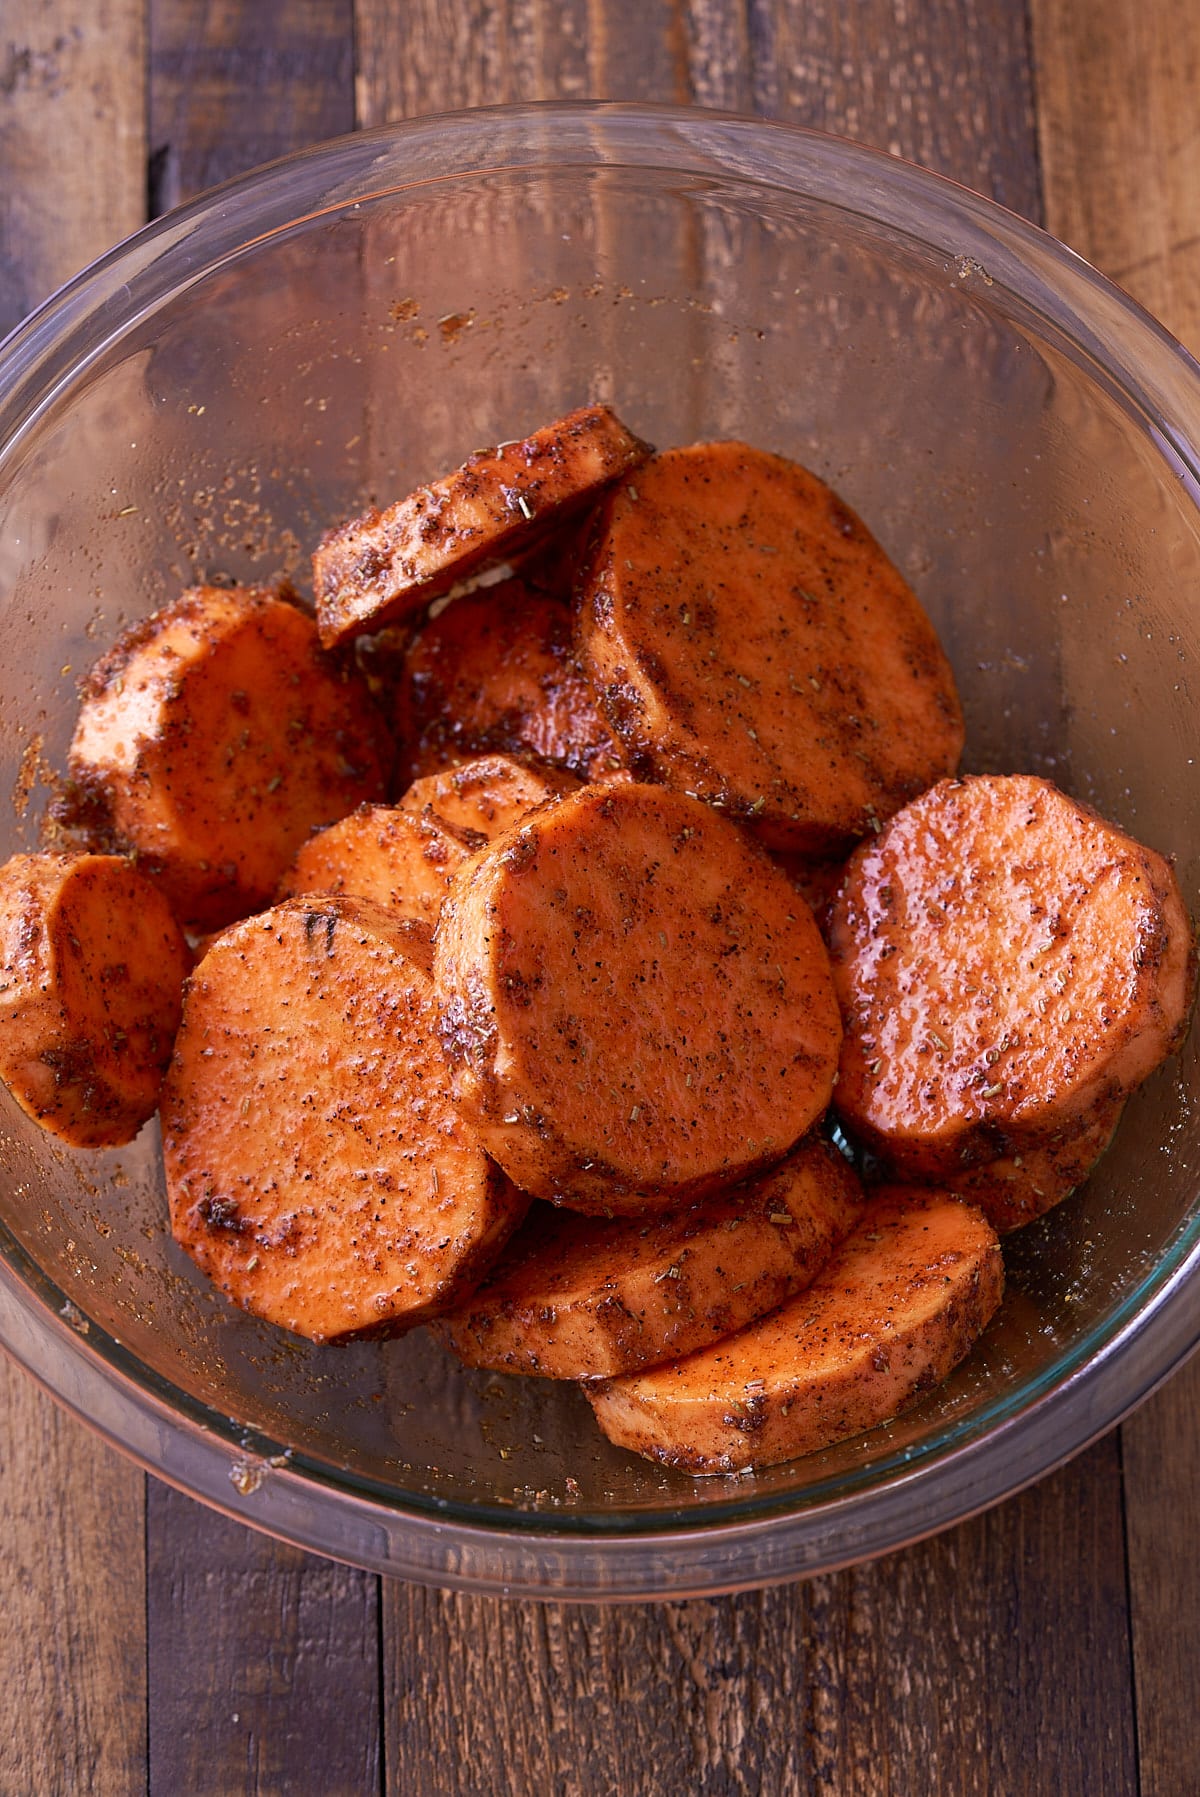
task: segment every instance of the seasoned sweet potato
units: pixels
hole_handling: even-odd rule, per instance
[[[364,806],[311,837],[300,849],[279,887],[280,899],[307,894],[342,893],[380,903],[396,915],[420,920],[435,928],[453,875],[469,856],[471,846],[434,819],[391,806]]]
[[[727,819],[685,795],[631,783],[588,786],[539,811],[495,841],[462,871],[444,907],[435,947],[435,974],[442,1005],[442,1037],[457,1099],[488,1149],[523,1190],[584,1211],[616,1215],[671,1209],[780,1158],[820,1116],[829,1100],[841,1032],[826,953],[810,913],[778,868]]]
[[[528,1205],[489,1162],[446,1094],[432,987],[410,952],[409,932],[382,908],[347,896],[292,900],[233,927],[218,939],[187,983],[184,1014],[161,1103],[164,1155],[173,1234],[222,1290],[251,1312],[318,1342],[401,1331],[449,1306],[485,1271]]]
[[[995,1233],[976,1209],[946,1194],[887,1188],[872,1201],[861,1221],[808,1288],[739,1333],[685,1358],[586,1388],[601,1428],[618,1445],[695,1474],[770,1466],[861,1432],[890,1418],[943,1379],[970,1349],[1001,1302],[1004,1266]]]
[[[587,406],[524,438],[475,453],[458,469],[379,512],[374,509],[326,534],[313,557],[313,574],[321,641],[328,647],[362,630],[376,630],[417,610],[486,563],[504,559],[593,497],[604,485],[644,460],[650,451],[605,406]]]
[[[70,772],[100,833],[137,852],[140,867],[163,888],[183,923],[212,930],[268,902],[293,854],[310,831],[385,793],[392,752],[385,732],[360,680],[321,657],[312,620],[268,591],[199,587],[127,631],[90,674],[69,757]]]
[[[863,1203],[858,1180],[844,1158],[823,1139],[811,1137],[776,1168],[673,1217],[602,1220],[536,1204],[486,1283],[436,1329],[466,1364],[569,1380],[609,1376],[686,1354],[741,1327],[808,1283],[856,1221]]]
[[[832,906],[846,873],[846,858],[821,859],[775,851],[772,858],[787,876],[795,889],[805,900],[811,909],[821,931],[825,936]]]
[[[1192,999],[1192,933],[1174,875],[1166,861],[1040,779],[1016,775],[942,782],[907,807],[856,853],[831,916],[830,943],[846,1029],[835,1102],[844,1120],[895,1172],[932,1178],[1039,1146],[1054,1150],[1094,1126],[1168,1055],[1184,1027]]]
[[[488,754],[413,781],[399,801],[401,809],[412,816],[433,819],[446,831],[466,832],[465,845],[474,847],[474,837],[489,840],[514,825],[538,805],[577,789],[579,782],[563,769],[541,764],[536,766],[503,754]]]
[[[165,899],[125,858],[83,854],[15,855],[0,871],[0,1075],[22,1108],[50,1132],[75,1146],[96,1147],[130,1141],[154,1111],[179,1019],[183,982],[191,962],[186,943]]]
[[[465,757],[491,751],[534,756],[570,770],[585,779],[601,777],[623,766],[621,752],[573,658],[571,610],[565,602],[532,590],[519,580],[510,580],[459,598],[428,621],[409,647],[397,703],[397,734],[405,746],[402,768],[411,779]]]
[[[964,727],[951,669],[915,595],[855,514],[823,482],[791,462],[736,442],[716,442],[667,451],[625,477],[601,505],[593,555],[581,583],[577,638],[583,668],[636,776],[694,793],[748,821],[769,847],[834,855],[958,763]]]
[[[1063,1143],[1053,1142],[976,1165],[944,1178],[945,1188],[978,1205],[992,1226],[1002,1235],[1038,1218],[1071,1194],[1089,1175],[1110,1144],[1124,1107],[1122,1100],[1102,1109],[1094,1123]]]

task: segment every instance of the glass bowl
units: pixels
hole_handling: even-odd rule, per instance
[[[234,182],[142,232],[67,287],[8,341],[0,358],[0,731],[6,853],[34,845],[72,731],[77,678],[122,627],[201,577],[305,582],[308,551],[327,524],[591,398],[611,401],[636,431],[661,445],[734,434],[798,459],[832,482],[863,515],[923,597],[953,658],[967,710],[969,768],[1045,774],[1175,859],[1191,905],[1200,864],[1196,455],[1200,378],[1185,353],[1120,293],[1045,234],[945,181],[843,141],[713,113],[606,106],[507,109],[421,121],[325,145]],[[890,1426],[761,1474],[691,1480],[606,1445],[575,1389],[462,1371],[421,1331],[394,1343],[319,1350],[252,1320],[215,1295],[168,1240],[156,1129],[123,1150],[85,1155],[44,1137],[0,1094],[0,1341],[61,1399],[161,1477],[281,1537],[372,1569],[445,1585],[559,1597],[675,1596],[761,1585],[874,1555],[947,1525],[1037,1478],[1113,1423],[1175,1365],[1199,1336],[1195,1039],[1133,1099],[1115,1144],[1086,1188],[1009,1243],[1010,1283],[1002,1314],[952,1380]]]

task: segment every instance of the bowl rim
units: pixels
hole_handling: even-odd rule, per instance
[[[557,1599],[680,1597],[753,1588],[865,1560],[929,1535],[1001,1501],[1063,1463],[1126,1415],[1200,1343],[1200,1308],[1182,1300],[1200,1265],[1200,1210],[1192,1211],[1140,1282],[1040,1378],[985,1428],[986,1403],[949,1431],[950,1445],[840,1498],[805,1504],[800,1493],[714,1506],[696,1523],[679,1503],[620,1517],[473,1507],[466,1515],[450,1501],[388,1491],[256,1434],[155,1375],[73,1304],[0,1224],[0,1344],[67,1407],[148,1469],[223,1512],[295,1544],[381,1572],[448,1587]],[[238,176],[146,226],[64,285],[0,344],[0,481],[29,429],[70,382],[161,303],[263,239],[413,187],[505,171],[646,166],[801,192],[904,231],[919,212],[926,242],[934,224],[959,279],[1014,293],[1093,362],[1096,372],[1152,424],[1160,449],[1197,503],[1200,368],[1163,327],[1111,282],[1035,225],[950,180],[851,141],[801,127],[704,109],[600,102],[548,102],[435,115],[332,139]],[[1119,325],[1120,354],[1108,336]]]

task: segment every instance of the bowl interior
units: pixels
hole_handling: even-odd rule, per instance
[[[1195,777],[1197,508],[1175,452],[1142,397],[1105,368],[1105,343],[1075,341],[1039,295],[1039,275],[955,254],[913,201],[902,216],[855,193],[788,191],[769,170],[606,156],[603,166],[557,166],[546,149],[520,164],[413,182],[381,156],[372,178],[259,230],[250,212],[214,262],[171,246],[178,268],[89,326],[88,354],[43,391],[0,456],[0,782],[7,791],[3,853],[35,844],[73,726],[76,680],[122,627],[199,578],[307,581],[307,554],[326,525],[591,398],[608,399],[634,429],[660,445],[731,434],[796,458],[833,483],[861,513],[923,598],[952,656],[967,711],[970,769],[1044,773],[1176,860],[1191,905],[1200,863],[1200,808]],[[230,1309],[168,1241],[156,1128],[120,1152],[77,1154],[44,1137],[0,1094],[1,1219],[36,1302],[62,1308],[135,1378],[208,1426],[283,1450],[348,1491],[473,1522],[531,1521],[548,1530],[622,1532],[804,1508],[947,1454],[1038,1398],[1112,1335],[1193,1241],[1197,1058],[1192,1044],[1133,1099],[1115,1145],[1085,1189],[1010,1244],[1010,1288],[1000,1320],[949,1383],[896,1423],[797,1463],[734,1479],[690,1480],[607,1447],[574,1389],[462,1371],[423,1331],[394,1343],[317,1350]]]

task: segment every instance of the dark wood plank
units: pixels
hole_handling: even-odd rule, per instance
[[[4,1419],[0,1457],[0,1592],[5,1624],[0,1636],[0,1687],[4,1694],[0,1732],[0,1790],[7,1792],[87,1792],[99,1797],[126,1797],[145,1788],[146,1723],[145,1594],[143,1552],[144,1476],[55,1405],[17,1367],[0,1360],[0,1414]]]
[[[1197,1564],[1195,1516],[1196,1494],[1200,1486],[1200,1360],[1195,1359],[1122,1427],[1122,1449],[1128,1510],[1127,1525],[1139,1763],[1142,1797],[1169,1797],[1193,1787],[1196,1777],[1200,1707],[1200,1569]]]
[[[901,1795],[913,1791],[1070,1797],[1123,1797],[1137,1788],[1129,1673],[1121,1498],[1116,1437],[1109,1437],[1063,1471],[986,1516],[885,1562],[817,1582],[813,1594],[814,1680],[821,1712],[814,1718],[819,1775],[832,1789]]]
[[[1034,135],[1032,90],[1024,9],[998,0],[924,0],[921,5],[897,6],[893,0],[867,0],[850,7],[823,0],[809,6],[790,0],[749,0],[755,110],[854,138],[950,176],[1035,219],[1040,206]]]
[[[1076,8],[1067,0],[1034,0],[1032,18],[1039,96],[1039,125],[1048,227],[1126,287],[1196,354],[1200,352],[1200,193],[1194,176],[1195,98],[1200,81],[1200,14],[1171,0],[1115,0],[1105,8]],[[1144,1797],[1163,1797],[1195,1787],[1200,1703],[1200,1576],[1193,1521],[1200,1470],[1200,1361],[1193,1361],[1122,1429],[1140,1774]]]
[[[585,0],[465,0],[451,8],[441,0],[411,0],[401,8],[386,0],[355,0],[358,67],[358,123],[364,126],[461,107],[556,98],[691,99],[683,0],[608,0],[598,6]]]
[[[836,1791],[843,1797],[902,1797],[933,1791],[961,1797],[1055,1793],[1057,1797],[1124,1797],[1136,1788],[1124,1604],[1124,1571],[1115,1437],[1046,1483],[987,1516],[888,1560],[797,1586],[733,1598],[621,1609],[498,1602],[385,1584],[387,1767],[390,1792],[555,1792],[557,1797],[590,1797],[615,1790],[695,1793]]]
[[[0,202],[0,335],[97,254],[144,222],[144,0],[97,0],[87,7],[46,6],[39,0],[6,0],[0,44],[0,167],[3,171],[3,198]]]
[[[341,1565],[299,1552],[207,1511],[155,1481],[148,1492],[147,1553],[151,1695],[149,1734],[150,1789],[154,1793],[292,1793],[319,1789],[324,1797],[364,1797],[380,1788],[376,1581]]]
[[[0,1637],[0,1686],[5,1694],[0,1742],[0,1789],[7,1791],[87,1791],[117,1797],[145,1789],[145,1626],[143,1566],[144,1478],[55,1405],[15,1366],[0,1366],[0,1596],[6,1625]],[[142,0],[101,0],[72,14],[28,0],[8,0],[0,49],[0,334],[66,279],[144,220],[144,48]]]
[[[1195,178],[1196,96],[1200,88],[1200,12],[1176,0],[1111,0],[1103,7],[1076,7],[1071,0],[1034,0],[1031,11],[1038,74],[1039,132],[1048,227],[1131,292],[1196,352],[1200,352],[1200,201]]]
[[[354,128],[354,38],[351,0],[190,0],[150,0],[149,193],[151,214],[164,211],[194,193],[301,146]]]

